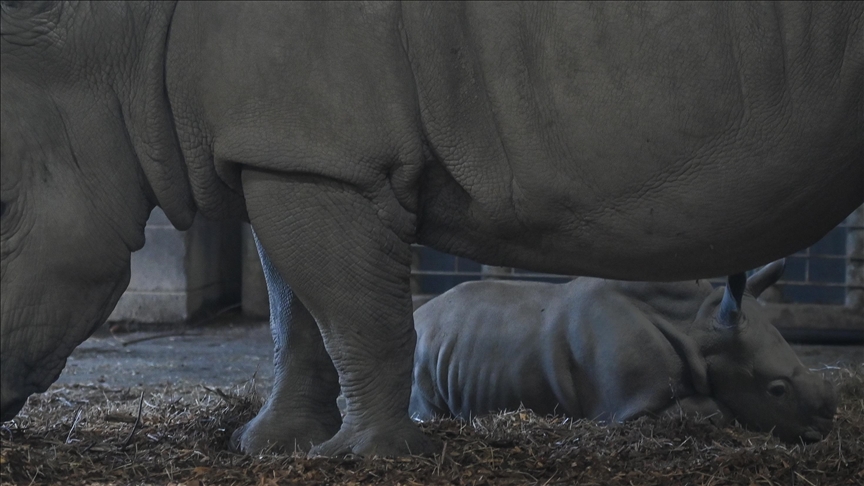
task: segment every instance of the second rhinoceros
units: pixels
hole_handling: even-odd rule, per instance
[[[706,281],[667,283],[627,282],[582,277],[565,284],[505,281],[467,282],[429,302],[414,313],[418,337],[410,411],[415,418],[428,419],[435,415],[453,415],[464,418],[524,406],[540,414],[556,414],[610,421],[623,421],[647,414],[679,410],[717,417],[721,423],[734,418],[748,426],[772,432],[785,441],[818,441],[831,430],[837,403],[831,383],[804,367],[788,344],[766,318],[756,297],[783,274],[783,261],[777,261],[748,278],[743,273],[729,277],[726,287],[715,289]]]

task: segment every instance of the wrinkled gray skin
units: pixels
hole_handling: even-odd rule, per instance
[[[0,330],[0,419],[13,418],[30,394],[45,390],[62,370],[68,354],[106,318],[128,282],[130,253],[144,245],[144,221],[157,204],[178,228],[187,228],[197,210],[211,218],[248,217],[261,241],[271,290],[284,289],[273,323],[278,344],[276,389],[263,412],[235,435],[237,447],[253,452],[271,443],[290,448],[317,444],[312,454],[391,455],[439,450],[408,418],[414,334],[409,278],[413,241],[491,264],[618,279],[677,280],[731,274],[769,262],[812,244],[864,200],[864,123],[861,87],[864,83],[864,6],[861,2],[788,4],[381,3],[103,3],[4,2],[2,13],[2,322]],[[333,419],[335,403],[337,378],[348,405],[340,425]]]
[[[742,273],[730,278],[726,287],[715,290],[705,280],[670,283],[626,282],[582,277],[565,284],[507,281],[483,281],[461,284],[424,305],[414,313],[417,340],[410,414],[424,421],[441,414],[467,418],[503,410],[516,410],[521,404],[541,414],[561,414],[576,418],[623,421],[647,414],[680,413],[710,416],[720,425],[734,418],[743,424],[774,433],[786,441],[818,441],[831,430],[837,403],[831,383],[805,368],[781,335],[762,315],[762,306],[754,299],[783,273],[783,261],[768,265],[748,279]]]

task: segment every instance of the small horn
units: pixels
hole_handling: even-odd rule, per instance
[[[767,265],[748,278],[746,289],[754,298],[758,298],[764,290],[778,281],[784,272],[785,268],[785,259],[781,259]]]
[[[743,293],[747,282],[747,278],[745,273],[740,273],[731,275],[727,278],[727,282],[717,318],[718,322],[724,327],[733,327],[737,326],[740,316]]]

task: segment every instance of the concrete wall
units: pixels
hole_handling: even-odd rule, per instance
[[[213,222],[197,216],[189,231],[179,231],[174,228],[160,209],[156,208],[152,212],[145,229],[146,245],[132,255],[130,285],[109,318],[109,322],[128,321],[143,323],[155,323],[185,321],[214,311],[240,301],[241,283],[241,242],[239,222]]]

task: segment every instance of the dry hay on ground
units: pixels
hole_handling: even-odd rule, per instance
[[[736,427],[719,430],[705,421],[643,418],[626,424],[606,426],[591,422],[538,417],[523,411],[478,419],[471,423],[443,420],[423,425],[425,430],[446,444],[436,456],[376,460],[307,458],[300,455],[265,455],[251,457],[228,452],[226,444],[232,430],[252,417],[262,401],[249,386],[226,393],[201,387],[146,390],[134,389],[118,390],[95,386],[56,387],[32,399],[19,417],[3,425],[0,458],[0,481],[5,484],[183,484],[201,486],[215,484],[590,484],[614,485],[727,484],[839,485],[864,484],[864,368],[826,370],[838,386],[840,405],[835,430],[823,442],[807,445],[786,445],[771,437]]]

